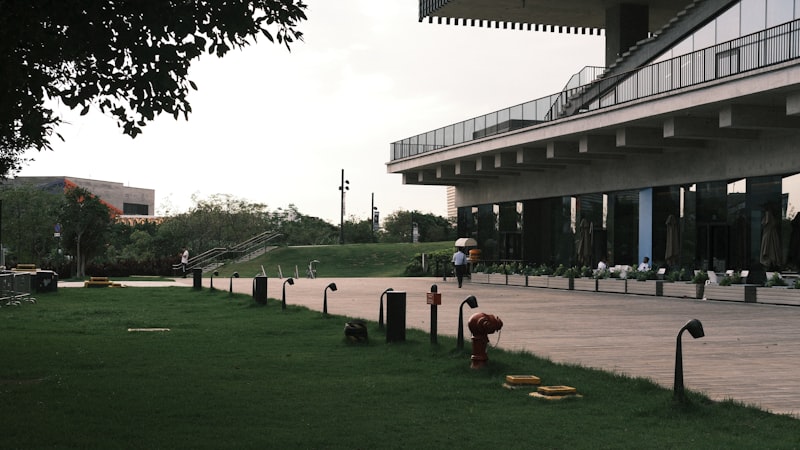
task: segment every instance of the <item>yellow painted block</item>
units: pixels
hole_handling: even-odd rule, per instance
[[[542,382],[539,377],[532,375],[506,375],[506,382],[510,385],[538,385]]]
[[[573,394],[577,393],[577,389],[573,387],[560,385],[562,386],[540,386],[537,390],[539,394],[546,395],[566,395]]]

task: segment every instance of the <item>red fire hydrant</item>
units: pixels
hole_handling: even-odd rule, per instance
[[[470,318],[468,322],[468,326],[472,334],[472,344],[471,369],[478,369],[486,366],[488,359],[486,352],[487,345],[489,342],[488,335],[493,333],[501,329],[503,324],[499,317],[483,313],[475,313]]]

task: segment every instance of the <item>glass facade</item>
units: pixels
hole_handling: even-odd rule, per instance
[[[771,268],[797,271],[800,266],[800,174],[793,174],[714,181],[681,186],[663,186],[641,191],[636,190],[588,194],[485,205],[458,209],[459,236],[476,237],[486,260],[523,261],[530,264],[578,265],[576,246],[581,220],[586,219],[591,228],[593,262],[603,258],[611,265],[636,265],[642,254],[649,256],[655,267],[680,267],[723,272],[730,269],[749,269],[754,282],[770,268],[761,263],[761,243],[767,214],[779,220],[778,235],[781,245],[780,266]],[[668,228],[674,219],[678,228],[679,253],[671,263],[667,259],[667,240]],[[652,225],[641,234],[640,221],[644,216]],[[643,211],[643,197],[652,208]],[[641,242],[650,242],[650,248],[640,248]]]

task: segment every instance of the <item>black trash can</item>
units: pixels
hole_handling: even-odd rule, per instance
[[[396,291],[388,291],[386,299],[387,314],[386,321],[386,342],[390,342],[405,341],[406,333],[406,292]]]
[[[32,283],[31,287],[32,291],[39,293],[46,292],[57,292],[58,275],[56,272],[48,270],[37,270],[32,279]]]
[[[202,269],[198,268],[194,268],[192,269],[193,277],[193,288],[196,290],[201,290],[202,288]]]
[[[259,275],[254,278],[253,295],[255,301],[260,304],[265,305],[267,304],[267,281],[268,277],[263,275]]]

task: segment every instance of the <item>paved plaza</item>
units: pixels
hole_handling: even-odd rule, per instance
[[[470,295],[477,297],[479,308],[464,307],[465,322],[474,311],[500,316],[504,324],[501,332],[490,335],[491,345],[510,350],[524,350],[557,362],[571,363],[653,380],[671,390],[674,379],[676,336],[685,323],[694,317],[703,323],[705,337],[695,340],[685,332],[682,341],[685,388],[703,393],[715,400],[732,399],[776,413],[800,416],[800,307],[727,302],[491,285],[466,282],[460,290],[453,278],[320,278],[316,279],[297,279],[294,285],[286,285],[287,303],[322,311],[325,286],[334,281],[338,291],[328,290],[328,313],[378,321],[380,295],[387,287],[406,293],[406,327],[430,331],[430,307],[426,302],[426,294],[434,283],[442,295],[442,304],[438,308],[437,334],[453,336],[457,333],[458,309],[463,300]],[[268,278],[268,297],[280,299],[284,279]],[[252,294],[253,278],[233,279],[234,292]],[[215,288],[228,290],[230,279],[216,278]],[[270,301],[266,308],[279,312],[280,302]],[[192,279],[179,279],[173,284],[191,286]],[[464,330],[469,349],[469,330]],[[210,287],[207,277],[202,286]]]

